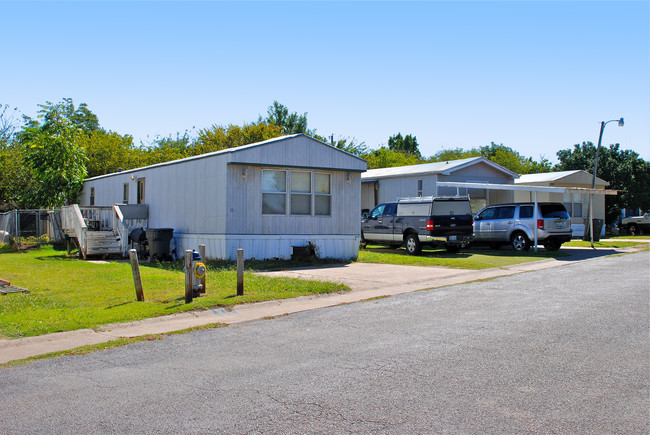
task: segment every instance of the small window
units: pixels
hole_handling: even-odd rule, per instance
[[[140,204],[144,204],[145,202],[145,179],[140,177],[137,181],[137,203]]]
[[[123,188],[123,204],[128,204],[129,202],[129,185],[128,183],[124,183]]]
[[[573,217],[579,218],[583,217],[582,207],[582,203],[580,202],[577,202],[573,203],[573,209],[571,215]]]
[[[418,197],[422,197],[423,191],[423,180],[417,180],[417,195]]]
[[[91,205],[91,206],[95,204],[95,189],[96,188],[92,187],[90,189],[90,201],[89,205]]]
[[[331,175],[323,173],[315,173],[314,176],[315,200],[315,215],[323,216],[327,216],[331,215]]]
[[[268,170],[263,170],[262,173],[262,203],[262,214],[286,214],[286,189],[287,185],[286,180],[286,171]]]
[[[311,172],[291,171],[291,215],[311,215]]]

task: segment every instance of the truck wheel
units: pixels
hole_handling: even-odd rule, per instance
[[[638,226],[635,224],[631,224],[628,226],[628,230],[629,234],[633,236],[638,235],[640,234],[640,230]]]
[[[460,246],[456,245],[448,245],[444,248],[446,248],[447,252],[452,253],[458,253],[460,250]]]
[[[405,244],[406,250],[408,254],[413,255],[417,255],[421,253],[422,247],[417,235],[412,233],[407,236]]]
[[[512,235],[511,240],[511,244],[513,248],[517,251],[527,251],[530,247],[530,243],[526,235],[522,232],[517,232]]]

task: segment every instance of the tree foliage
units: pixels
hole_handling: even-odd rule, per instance
[[[120,168],[124,170],[134,168],[139,166],[140,160],[133,145],[133,138],[128,135],[121,136],[117,133],[98,129],[85,134],[78,135],[77,144],[84,149],[88,159],[86,163],[87,173],[88,178],[110,173],[117,172]]]
[[[27,123],[20,134],[20,138],[25,150],[25,161],[35,182],[28,191],[24,192],[23,196],[32,207],[56,207],[73,202],[82,188],[87,172],[85,164],[86,160],[83,148],[78,145],[76,139],[84,131],[75,125],[72,119],[68,117],[70,113],[64,99],[64,103],[40,105],[39,116],[40,122],[26,117]]]
[[[283,130],[281,126],[271,123],[262,122],[254,124],[245,124],[241,126],[234,125],[222,126],[213,125],[212,127],[201,130],[195,145],[194,154],[201,154],[263,141],[284,135]]]
[[[300,115],[296,112],[290,113],[287,107],[275,101],[267,108],[267,116],[265,119],[259,118],[258,123],[272,124],[278,126],[282,129],[282,135],[302,133],[314,136],[315,134],[315,130],[308,130],[307,113]]]
[[[619,194],[615,196],[607,195],[606,200],[606,222],[613,222],[617,220],[622,209],[635,209],[639,208],[646,211],[650,209],[650,164],[639,157],[638,153],[631,150],[622,150],[619,144],[613,144],[608,147],[601,147],[598,157],[598,177],[610,183],[610,188],[618,190]],[[558,150],[557,155],[560,162],[556,165],[555,170],[561,171],[566,170],[584,170],[593,174],[596,152],[596,147],[590,142],[584,142],[580,144],[576,144],[573,149]]]
[[[362,156],[367,162],[368,169],[372,169],[392,167],[415,165],[421,162],[416,155],[405,153],[401,151],[391,150],[385,147],[382,147],[377,150],[372,151]]]
[[[402,134],[398,132],[396,135],[392,136],[388,139],[388,149],[395,151],[399,151],[408,154],[413,155],[420,159],[421,156],[416,137],[409,134],[402,138]]]

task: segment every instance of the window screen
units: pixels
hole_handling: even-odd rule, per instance
[[[311,172],[291,171],[291,215],[311,215]]]
[[[315,204],[315,215],[323,216],[327,216],[331,215],[331,175],[323,173],[315,173],[314,176]]]
[[[286,171],[264,170],[262,172],[262,214],[286,214]]]

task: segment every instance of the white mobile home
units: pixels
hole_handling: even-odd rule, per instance
[[[364,160],[303,134],[298,134],[155,165],[92,178],[85,181],[80,206],[106,206],[125,203],[148,204],[148,227],[153,228],[173,228],[177,254],[186,249],[198,249],[198,244],[206,244],[206,257],[218,259],[235,259],[237,248],[243,248],[246,259],[290,258],[294,247],[314,244],[319,256],[343,259],[357,258],[360,234],[359,220],[361,197],[360,174],[367,169]]]
[[[362,189],[362,210],[369,210],[381,202],[393,201],[398,197],[438,196],[460,194],[469,194],[471,199],[472,211],[476,212],[485,206],[497,203],[511,202],[515,199],[512,191],[506,191],[482,189],[459,189],[438,186],[438,182],[462,182],[504,184],[512,184],[519,175],[483,157],[474,157],[465,159],[389,168],[371,169],[361,175]]]

